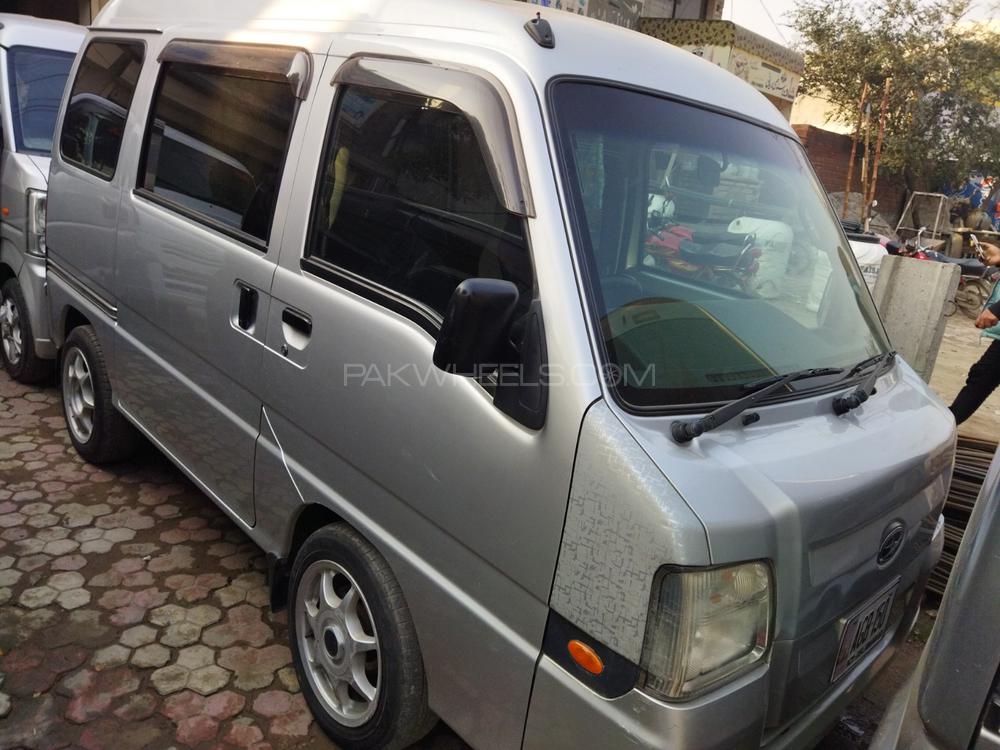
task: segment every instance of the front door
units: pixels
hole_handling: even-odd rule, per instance
[[[264,366],[264,422],[258,452],[258,517],[264,527],[290,511],[274,503],[285,475],[286,492],[309,504],[325,504],[361,531],[385,555],[400,582],[420,638],[433,709],[466,739],[483,748],[514,748],[520,744],[534,666],[548,614],[547,602],[561,533],[579,421],[552,419],[554,401],[563,410],[569,389],[550,397],[549,422],[530,426],[506,414],[494,403],[489,384],[434,369],[432,358],[444,311],[458,283],[473,276],[512,281],[522,295],[517,314],[524,317],[539,298],[528,240],[529,220],[507,209],[499,195],[473,121],[435,89],[415,94],[422,69],[432,76],[436,69],[417,63],[406,93],[340,83],[333,89],[323,86],[300,162],[319,165],[297,181],[279,268],[275,275]],[[452,94],[471,89],[455,85]]]

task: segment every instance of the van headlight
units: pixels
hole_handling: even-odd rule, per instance
[[[26,249],[28,253],[39,256],[44,256],[46,252],[45,236],[46,224],[47,194],[46,190],[28,189],[27,194]]]
[[[770,566],[763,562],[752,562],[724,568],[691,570],[665,569],[655,580],[642,657],[644,691],[669,701],[688,699],[740,674],[765,657],[770,646],[773,601]]]

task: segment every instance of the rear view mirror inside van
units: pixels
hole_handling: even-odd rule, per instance
[[[508,331],[519,296],[516,286],[509,281],[483,278],[470,278],[462,282],[456,289],[449,302],[433,356],[434,365],[445,371],[464,376],[478,376],[498,366],[504,336]]]

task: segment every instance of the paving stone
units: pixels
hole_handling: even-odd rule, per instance
[[[175,647],[183,647],[197,642],[201,635],[202,629],[198,626],[194,624],[186,622],[180,622],[168,626],[160,638],[160,642],[166,646]]]
[[[18,601],[21,606],[31,609],[36,609],[50,604],[56,599],[58,592],[54,589],[47,586],[28,588],[20,594]]]
[[[146,645],[136,649],[132,657],[131,663],[135,666],[143,668],[162,667],[170,660],[170,650],[156,643]]]
[[[152,673],[150,680],[153,686],[160,695],[168,695],[176,692],[186,687],[190,672],[186,668],[176,665],[171,665],[158,669]]]
[[[64,539],[49,542],[44,545],[43,552],[47,554],[56,556],[69,554],[79,548],[79,543],[73,540]]]
[[[210,628],[205,632],[204,641],[207,645],[220,648],[229,646],[238,642],[243,642],[258,646],[264,645],[273,635],[271,628],[261,620],[261,613],[259,609],[246,604],[242,604],[229,609],[223,622]]]
[[[184,719],[178,723],[176,737],[178,742],[188,745],[194,746],[212,739],[217,735],[219,728],[219,723],[210,717],[203,715],[199,715]]]
[[[12,569],[8,569],[4,570],[0,570],[0,586],[14,586],[19,582],[23,574],[22,572]]]
[[[229,730],[223,738],[224,742],[239,748],[250,748],[263,740],[264,736],[262,731],[258,727],[248,720],[239,719],[233,722]]]
[[[106,553],[110,551],[112,547],[112,543],[103,539],[95,539],[97,540],[82,542],[80,549],[81,553],[85,554],[102,553]]]
[[[52,561],[51,568],[57,571],[69,571],[78,570],[86,566],[87,560],[83,555],[75,554],[64,556]]]
[[[138,722],[147,719],[155,713],[158,703],[157,699],[154,695],[147,693],[140,693],[129,696],[125,702],[114,711],[114,715],[120,719],[127,722]]]
[[[133,692],[139,687],[139,678],[131,671],[123,666],[98,673],[85,669],[71,684],[63,683],[71,690],[73,697],[66,708],[65,717],[72,723],[80,724],[88,722],[108,711],[115,699]]]
[[[127,629],[120,636],[120,642],[126,646],[136,648],[154,642],[156,638],[157,630],[147,625],[138,625]]]
[[[292,693],[300,692],[300,684],[294,667],[289,666],[278,670],[277,677],[286,690]]]
[[[76,572],[62,572],[51,576],[48,581],[47,585],[59,591],[64,591],[81,587],[85,582],[84,576]]]
[[[98,650],[94,655],[91,662],[95,670],[99,671],[123,665],[127,662],[131,653],[129,649],[117,644],[115,644]]]
[[[186,621],[202,627],[214,624],[220,620],[222,615],[221,611],[216,607],[209,605],[199,605],[187,610]]]
[[[270,733],[281,736],[300,737],[307,736],[312,719],[304,699],[301,694],[295,695],[280,691],[268,691],[258,696],[253,705],[253,710],[263,716],[271,718],[269,729]]]
[[[186,621],[186,610],[178,605],[169,604],[155,609],[150,612],[150,620],[153,624],[165,626]]]
[[[252,648],[232,647],[221,652],[218,659],[219,665],[235,672],[234,686],[240,689],[251,690],[268,687],[273,681],[277,671],[291,662],[291,652],[285,645],[273,644],[263,648]]]
[[[57,603],[65,609],[70,610],[77,609],[87,605],[91,599],[91,595],[89,591],[81,588],[62,592],[57,596]]]
[[[202,695],[209,695],[220,690],[228,684],[230,677],[230,672],[218,666],[213,665],[191,670],[187,684],[188,688]]]
[[[45,566],[50,560],[51,556],[40,553],[28,554],[20,558],[17,564],[18,569],[27,572],[33,571]],[[45,547],[42,543],[39,549]]]
[[[178,655],[176,662],[178,664],[192,670],[213,664],[215,660],[215,654],[213,650],[203,645],[195,645],[181,650]]]
[[[205,700],[203,710],[205,713],[220,721],[228,719],[240,713],[245,706],[246,701],[245,697],[232,691],[228,691],[219,692],[212,695]]]

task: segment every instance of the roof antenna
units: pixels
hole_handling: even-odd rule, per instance
[[[536,43],[541,47],[550,49],[555,48],[555,38],[551,26],[548,21],[541,18],[541,13],[537,12],[536,17],[525,24],[524,28]]]

